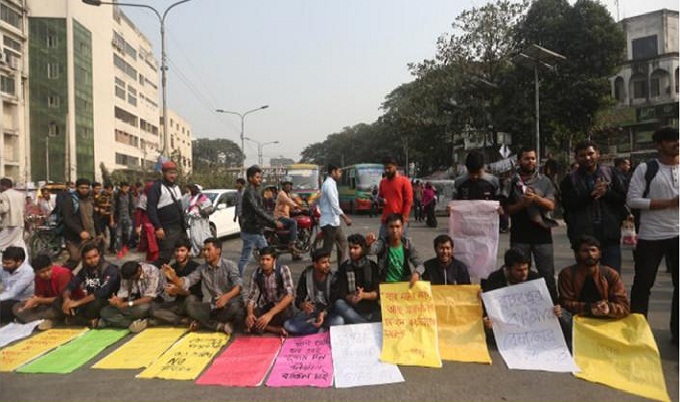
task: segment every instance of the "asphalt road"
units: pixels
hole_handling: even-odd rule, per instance
[[[508,370],[495,346],[490,345],[492,365],[452,362],[444,362],[442,369],[411,367],[400,367],[406,382],[398,384],[342,389],[284,388],[228,388],[216,386],[199,386],[187,381],[151,380],[134,378],[142,370],[94,370],[89,367],[132,337],[128,336],[102,353],[83,367],[68,375],[1,373],[0,378],[0,401],[121,401],[125,400],[146,401],[268,401],[272,400],[319,401],[350,401],[373,400],[408,401],[600,401],[615,400],[619,402],[645,400],[639,397],[601,385],[578,379],[571,375],[534,371]],[[668,324],[672,288],[670,276],[662,266],[652,296],[649,318],[660,351],[667,387],[672,401],[678,401],[678,347],[671,345]],[[433,257],[432,240],[436,235],[446,232],[446,223],[440,218],[440,227],[436,229],[426,228],[422,223],[412,224],[409,234],[425,258]],[[556,270],[573,263],[573,256],[567,244],[564,226],[554,230]],[[378,231],[378,219],[361,216],[355,217],[353,226],[345,229],[345,233]],[[225,239],[223,253],[228,259],[237,260],[240,254],[241,240],[237,237]],[[630,250],[623,249],[624,262],[623,277],[629,291],[632,283],[632,258]],[[300,262],[292,262],[289,255],[283,255],[280,260],[292,268],[295,278],[309,262],[309,257]],[[509,235],[502,233],[499,248],[499,262],[509,243]],[[125,259],[142,258],[141,254],[130,253]],[[254,266],[251,262],[245,275],[251,273]]]

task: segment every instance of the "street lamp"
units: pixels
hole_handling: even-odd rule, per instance
[[[537,45],[533,44],[513,58],[513,62],[525,68],[534,70],[535,90],[535,108],[536,130],[536,154],[537,162],[540,166],[540,119],[539,107],[540,103],[539,92],[539,79],[538,73],[539,67],[550,70],[554,70],[557,64],[567,59],[562,55]]]
[[[280,142],[278,141],[263,142],[265,143],[246,137],[244,137],[244,139],[255,143],[258,145],[258,163],[261,167],[263,164],[263,150],[264,146],[272,144],[277,144]]]
[[[244,167],[245,159],[245,155],[244,142],[245,138],[244,127],[244,123],[246,115],[260,110],[267,109],[270,105],[264,105],[257,108],[249,110],[245,112],[241,113],[233,111],[229,111],[221,109],[214,110],[219,113],[231,114],[236,115],[240,117],[241,125],[241,131],[240,135],[241,143],[241,150],[243,154],[243,160],[241,168],[242,172]]]
[[[145,8],[152,10],[158,18],[160,24],[161,46],[161,63],[162,85],[163,130],[161,156],[163,156],[166,152],[166,145],[168,132],[167,125],[168,120],[167,113],[167,84],[166,73],[168,68],[165,45],[165,20],[169,11],[176,6],[192,0],[181,0],[174,3],[167,7],[162,14],[155,8],[145,4],[141,4],[114,2],[109,2],[97,0],[82,0],[83,3],[95,6],[106,5],[125,6]]]

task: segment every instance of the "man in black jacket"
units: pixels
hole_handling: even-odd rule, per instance
[[[262,182],[262,171],[259,166],[253,165],[247,169],[246,173],[248,184],[243,193],[241,212],[241,231],[240,235],[243,242],[242,250],[240,259],[238,263],[239,274],[242,278],[246,267],[252,252],[254,246],[260,249],[266,247],[267,243],[263,234],[266,224],[279,230],[283,228],[283,224],[275,219],[264,209],[261,195],[259,192],[259,188]]]
[[[61,207],[62,211],[64,227],[64,236],[67,250],[69,253],[69,258],[64,265],[73,271],[79,264],[81,260],[81,249],[84,243],[89,241],[96,240],[97,245],[103,245],[95,222],[95,217],[93,201],[91,194],[90,181],[85,178],[79,178],[76,182],[76,189],[74,193],[70,193],[64,196]],[[100,253],[103,251],[103,247],[99,249]]]
[[[162,179],[155,182],[148,192],[147,205],[147,213],[149,218],[155,229],[155,234],[159,244],[159,261],[166,264],[173,256],[175,244],[179,241],[186,239],[186,232],[187,226],[181,202],[182,195],[180,187],[176,184],[177,174],[177,168],[174,162],[168,161],[162,164]]]

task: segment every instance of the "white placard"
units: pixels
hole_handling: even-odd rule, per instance
[[[30,335],[33,331],[43,320],[38,320],[25,324],[11,323],[1,328],[0,329],[0,347],[3,347],[8,344],[15,341],[26,337]]]
[[[499,201],[473,200],[456,200],[450,202],[449,229],[449,234],[454,241],[455,257],[465,263],[471,276],[477,278],[485,279],[492,272],[497,269],[496,260],[499,236],[499,218],[498,211]]]

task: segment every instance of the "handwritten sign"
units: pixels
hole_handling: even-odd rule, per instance
[[[556,372],[570,372],[579,370],[570,354],[558,321],[554,314],[552,302],[543,278],[483,293],[482,296],[488,315],[493,320],[493,331],[499,351],[510,369],[537,370]]]
[[[282,345],[280,338],[252,336],[240,336],[233,341],[222,354],[217,357],[211,366],[195,383],[201,385],[214,385],[248,387],[255,387],[261,385],[274,360]]]
[[[496,258],[498,249],[499,221],[497,210],[499,206],[498,201],[476,200],[472,201],[462,200],[456,200],[449,203],[450,210],[449,221],[449,234],[454,241],[456,252],[456,258],[465,263],[472,277],[484,279],[497,268]]]
[[[634,314],[618,320],[575,317],[573,331],[573,347],[575,360],[582,371],[574,375],[588,381],[604,384],[629,393],[660,401],[670,401],[667,390],[657,345],[647,321],[642,315]]]
[[[4,349],[0,350],[0,371],[5,372],[12,371],[19,367],[53,349],[87,332],[88,328],[77,328],[73,329],[52,329],[41,333]]]
[[[95,364],[92,368],[103,369],[137,369],[147,367],[176,342],[187,330],[183,328],[149,328],[139,334],[112,353],[108,355]]]
[[[30,335],[33,331],[43,320],[37,320],[29,323],[23,324],[13,322],[6,325],[0,328],[0,347],[4,347],[8,344],[24,338]]]
[[[429,282],[419,281],[410,289],[408,283],[380,284],[381,306],[383,321],[383,343],[381,357],[382,361],[403,365],[431,367],[441,367],[442,365],[439,353],[436,313]]]
[[[267,381],[266,385],[270,387],[290,387],[297,386],[330,387],[333,382],[333,368],[330,344],[330,333],[323,333],[294,338],[290,338],[285,341]]]
[[[382,323],[369,323],[351,325],[333,326],[329,329],[336,388],[344,388],[360,386],[386,384],[404,382],[404,378],[396,365],[379,361],[382,345]]]
[[[483,322],[483,311],[479,295],[480,285],[438,285],[431,288],[436,310],[438,333],[439,350],[442,359],[467,362],[491,363],[491,358],[488,351]]]
[[[223,333],[199,333],[195,332],[187,335],[178,342],[145,370],[136,377],[139,378],[155,378],[185,380],[191,380],[195,379],[212,359],[227,342],[230,337]]]

